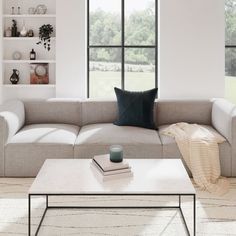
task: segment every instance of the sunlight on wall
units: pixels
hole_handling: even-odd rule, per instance
[[[226,98],[227,99],[232,102],[236,104],[236,77],[225,77],[225,86],[226,92],[225,90]]]

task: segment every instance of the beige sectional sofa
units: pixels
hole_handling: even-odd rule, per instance
[[[228,140],[220,145],[220,157],[222,174],[226,176],[236,176],[236,107],[232,104],[223,99],[207,100],[198,101],[190,100],[156,100],[154,115],[156,125],[159,130],[152,130],[135,127],[121,127],[113,125],[117,115],[117,105],[116,101],[94,101],[90,100],[82,101],[70,99],[50,99],[45,101],[8,101],[0,107],[0,176],[15,177],[32,177],[36,175],[45,160],[51,158],[91,158],[97,154],[107,153],[110,145],[115,144],[121,144],[124,148],[124,154],[126,158],[182,158],[174,139],[166,136],[160,135],[159,131],[166,126],[178,122],[183,122],[196,123],[213,127]]]

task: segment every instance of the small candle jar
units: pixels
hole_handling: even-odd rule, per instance
[[[123,161],[123,150],[122,146],[118,145],[112,145],[110,148],[110,161],[113,162],[118,163]]]

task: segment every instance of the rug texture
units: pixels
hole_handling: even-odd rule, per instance
[[[176,210],[169,209],[167,210],[136,209],[128,210],[97,210],[91,209],[89,210],[49,210],[43,222],[39,235],[51,236],[58,235],[62,236],[66,235],[103,236],[113,236],[117,235],[132,236],[149,236],[164,235],[168,236],[175,235],[182,236],[187,235],[180,213]],[[226,195],[219,197],[197,189],[197,235],[202,236],[231,236],[236,235],[236,179],[230,179],[230,190]],[[2,178],[0,181],[0,236],[28,235],[28,201],[27,192],[33,180],[34,179],[6,179]],[[178,204],[178,198],[174,197],[165,198],[143,197],[138,197],[100,198],[96,197],[70,198],[53,197],[49,198],[50,204],[77,205],[147,205],[173,205]],[[45,203],[45,198],[33,198],[32,212],[33,230],[35,230],[44,209]],[[186,196],[183,200],[183,207],[190,230],[192,226],[192,199]]]

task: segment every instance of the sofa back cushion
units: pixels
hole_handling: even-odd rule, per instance
[[[80,101],[76,99],[50,99],[38,101],[37,100],[25,101],[25,125],[43,123],[58,123],[71,124],[79,126],[100,123],[112,123],[118,118],[118,110],[117,101],[101,100],[93,100],[89,99],[84,101]],[[197,100],[159,100],[155,101],[154,116],[156,126],[171,124],[179,122],[197,123],[202,124],[211,125],[212,101],[208,100],[197,101]]]
[[[158,100],[156,103],[156,112],[155,117],[157,126],[171,124],[180,122],[195,123],[209,125],[211,125],[212,103],[212,101],[208,100]]]
[[[82,108],[81,103],[79,100],[75,99],[47,99],[49,100],[37,101],[38,100],[30,101],[26,101],[24,102],[25,106],[25,115],[26,123],[27,125],[31,124],[56,123],[71,124],[79,126],[81,126],[82,122]]]
[[[82,113],[83,117],[82,121],[82,125],[94,124],[99,123],[112,123],[117,119],[118,113],[118,108],[117,103],[115,100],[111,101],[107,100],[95,100],[89,99],[87,100],[82,102]]]

